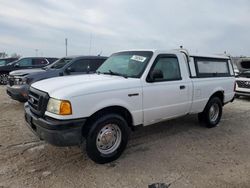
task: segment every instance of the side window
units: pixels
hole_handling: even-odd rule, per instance
[[[202,58],[195,58],[196,70],[198,77],[215,77],[230,76],[229,65],[228,66],[228,61],[226,58],[225,60],[221,59]]]
[[[1,66],[6,65],[6,61],[4,60],[0,60],[0,64]]]
[[[106,59],[92,59],[94,60],[90,60],[89,68],[90,70],[88,71],[93,72],[94,72],[102,65],[105,60]]]
[[[49,63],[43,58],[35,58],[37,59],[32,59],[32,65],[35,66],[39,66],[37,67],[41,66],[39,67],[44,66],[45,66]]]
[[[161,56],[158,56],[151,69],[150,74],[157,72],[162,74],[162,78],[158,78],[154,80],[156,81],[166,81],[181,80],[181,75],[180,71],[179,64],[178,60],[176,56],[165,56],[159,55]]]
[[[18,61],[18,65],[21,67],[25,67],[32,66],[32,59],[28,58],[24,58],[26,59],[20,59],[22,60]]]
[[[78,60],[72,63],[69,68],[71,69],[71,72],[88,72],[89,70],[89,60],[83,59],[82,60]]]

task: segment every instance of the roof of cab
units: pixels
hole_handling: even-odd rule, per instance
[[[83,59],[87,58],[85,59],[105,59],[108,57],[104,56],[91,56],[77,55],[74,55],[70,56],[66,56],[61,58],[68,58],[75,59],[76,58]]]
[[[179,52],[182,50],[186,50],[184,49],[179,49],[167,50],[151,49],[133,49],[129,50],[125,50],[117,52],[116,53],[122,52],[133,51],[152,51],[154,53],[172,53],[170,52],[174,53]],[[210,58],[225,59],[230,59],[230,57],[225,54],[208,54],[197,53],[193,54],[189,54],[190,57],[201,57]]]

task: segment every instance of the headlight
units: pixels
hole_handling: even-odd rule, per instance
[[[23,85],[27,83],[27,78],[25,78],[15,77],[14,80],[15,85]]]
[[[70,115],[72,114],[72,110],[70,101],[64,100],[60,100],[52,98],[50,98],[47,106],[47,111],[55,114],[62,115]]]

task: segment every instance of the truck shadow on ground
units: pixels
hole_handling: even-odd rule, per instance
[[[178,119],[172,120],[146,127],[141,127],[132,132],[130,138],[128,145],[124,153],[121,158],[114,162],[106,165],[109,167],[114,167],[120,160],[124,162],[124,159],[126,162],[126,156],[131,155],[136,158],[138,152],[144,152],[149,151],[151,147],[159,142],[163,139],[167,139],[176,135],[181,134],[188,131],[195,132],[199,132],[206,128],[202,127],[199,123],[196,116],[186,116]],[[40,150],[33,152],[34,159],[39,156],[41,162],[44,161],[48,166],[48,167],[52,168],[56,167],[58,162],[65,165],[70,164],[79,163],[86,164],[86,162],[91,162],[89,163],[94,164],[88,157],[85,151],[85,143],[81,148],[77,147],[72,147],[60,148],[52,146],[48,144],[45,144],[47,146]],[[29,155],[30,157],[31,152],[27,151],[25,155]],[[44,144],[42,141],[41,144]]]
[[[236,100],[247,101],[245,102],[250,102],[250,97],[246,97],[242,96],[240,97]]]
[[[200,124],[198,120],[197,115],[189,115],[191,116],[186,116],[176,119],[170,120],[152,125],[144,127],[140,127],[136,128],[136,130],[132,132],[128,147],[127,146],[127,150],[130,154],[129,150],[133,150],[133,148],[138,148],[135,150],[144,151],[148,149],[141,149],[137,147],[151,145],[155,142],[157,142],[163,139],[167,139],[179,134],[190,132],[190,131],[195,132],[199,132],[206,128],[204,126]]]

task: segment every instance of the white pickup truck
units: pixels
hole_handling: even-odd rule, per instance
[[[28,102],[25,105],[25,117],[29,127],[42,139],[54,145],[61,146],[81,145],[86,139],[86,150],[89,157],[97,163],[104,163],[112,161],[118,158],[122,153],[126,147],[129,136],[130,129],[138,125],[146,126],[170,119],[190,114],[198,114],[199,120],[204,123],[207,127],[215,127],[221,119],[223,106],[234,99],[234,94],[235,81],[233,68],[230,59],[226,56],[189,55],[185,50],[162,51],[156,50],[132,50],[115,53],[108,58],[95,74],[52,78],[34,83],[30,89]]]

